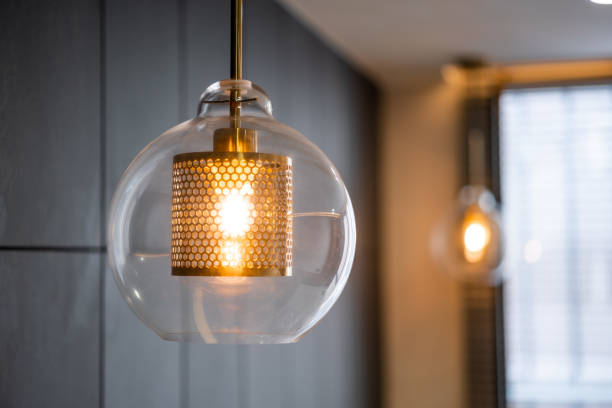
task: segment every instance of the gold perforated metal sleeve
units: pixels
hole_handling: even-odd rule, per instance
[[[173,161],[171,239],[171,266],[173,275],[186,276],[290,276],[292,263],[292,178],[291,159],[285,156],[261,153],[223,152],[196,152],[176,155]]]

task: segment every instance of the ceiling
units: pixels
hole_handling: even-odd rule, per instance
[[[600,5],[584,0],[279,0],[294,14],[317,32],[376,82],[387,87],[408,85],[416,79],[439,71],[440,66],[462,56],[479,57],[495,63],[603,58],[612,57],[612,5]]]

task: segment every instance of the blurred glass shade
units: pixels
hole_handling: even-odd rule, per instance
[[[143,149],[125,171],[112,200],[107,234],[109,262],[115,281],[128,305],[146,325],[166,340],[188,341],[203,340],[208,343],[280,343],[295,342],[323,318],[341,294],[348,278],[354,257],[356,232],[353,208],[345,186],[336,168],[319,148],[297,131],[275,120],[269,98],[262,89],[246,80],[226,80],[211,85],[201,97],[200,112],[196,117],[168,130]],[[213,136],[216,130],[230,128],[228,101],[231,89],[239,89],[242,102],[240,127],[257,131],[257,153],[274,160],[233,163],[233,171],[246,173],[256,168],[264,169],[275,161],[288,159],[291,174],[278,176],[292,184],[289,197],[278,201],[276,216],[280,219],[289,218],[281,225],[286,231],[279,239],[290,240],[290,250],[279,255],[288,262],[274,265],[287,269],[275,276],[256,276],[252,274],[224,276],[180,276],[172,274],[171,262],[179,266],[218,261],[220,267],[245,267],[245,263],[238,262],[245,253],[231,240],[256,231],[258,217],[240,214],[250,208],[247,202],[256,192],[256,185],[250,185],[247,178],[238,186],[239,176],[231,188],[217,189],[207,196],[211,201],[223,196],[229,214],[219,207],[220,231],[228,237],[227,244],[198,241],[203,250],[192,253],[194,259],[178,257],[171,261],[171,242],[177,231],[172,229],[173,194],[172,185],[185,166],[173,164],[174,155],[213,151]],[[256,244],[243,250],[252,252],[248,267],[279,259],[262,256]],[[280,251],[265,244],[261,251]]]
[[[434,230],[432,238],[432,253],[445,270],[458,280],[484,283],[493,285],[497,284],[502,280],[498,268],[502,258],[502,245],[500,219],[496,201],[492,193],[483,187],[479,186],[465,186],[460,192],[453,206],[444,216]]]

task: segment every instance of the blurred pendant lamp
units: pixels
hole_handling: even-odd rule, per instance
[[[482,131],[475,129],[469,132],[467,140],[468,146],[467,150],[468,184],[461,189],[452,206],[442,218],[434,230],[432,238],[432,248],[434,256],[444,269],[454,278],[461,281],[478,283],[492,286],[500,283],[502,279],[498,267],[502,259],[502,235],[498,205],[492,192],[485,187],[487,183],[485,160],[486,156],[486,149],[485,136]]]
[[[275,120],[269,98],[261,88],[242,77],[242,0],[232,0],[231,37],[231,79],[215,82],[201,96],[196,117],[166,131],[142,150],[124,173],[112,200],[107,234],[109,261],[117,286],[128,305],[149,328],[166,340],[184,341],[203,340],[208,343],[284,343],[297,341],[324,317],[341,294],[349,275],[355,251],[356,229],[351,201],[338,171],[322,151],[299,132]]]

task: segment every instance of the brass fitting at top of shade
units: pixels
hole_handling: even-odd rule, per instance
[[[236,127],[237,128],[220,128],[215,130],[213,137],[213,150],[216,152],[257,152],[257,134],[256,130],[252,129]]]

